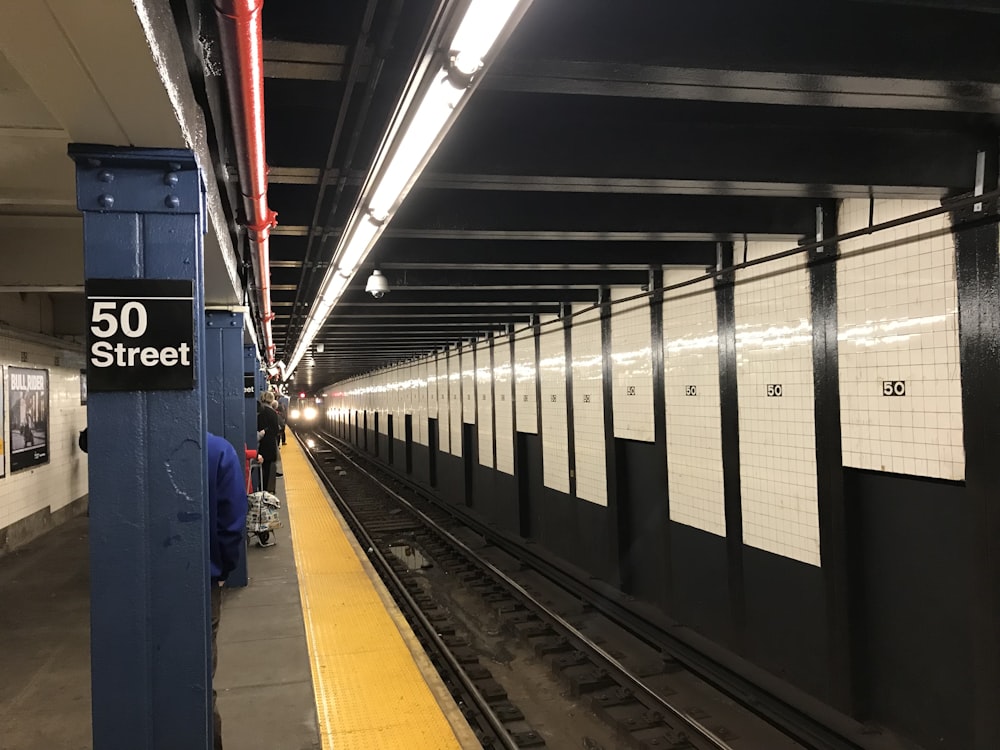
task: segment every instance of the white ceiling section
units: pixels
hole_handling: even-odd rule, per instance
[[[83,291],[82,222],[75,203],[74,165],[66,154],[68,142],[193,149],[203,167],[209,194],[209,230],[205,244],[206,304],[231,305],[241,302],[240,284],[230,237],[218,195],[201,112],[195,103],[167,0],[30,0],[0,0],[0,169],[0,261],[6,269],[0,282],[0,292],[45,289],[53,291]]]

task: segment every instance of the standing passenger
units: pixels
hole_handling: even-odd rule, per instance
[[[243,465],[231,444],[221,437],[207,433],[207,461],[210,526],[211,621],[212,637],[212,677],[214,681],[218,659],[217,648],[217,636],[221,615],[221,588],[228,576],[237,565],[240,557],[246,522],[247,502]],[[213,702],[214,750],[222,750],[221,719],[217,706],[217,694],[213,684]]]
[[[275,492],[276,474],[276,463],[278,456],[278,443],[280,428],[278,416],[272,406],[274,394],[270,391],[263,393],[258,407],[257,422],[257,429],[264,433],[259,442],[258,451],[263,460],[262,468],[263,478],[263,489],[271,493]]]

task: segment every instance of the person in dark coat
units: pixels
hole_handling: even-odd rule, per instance
[[[263,460],[262,466],[263,488],[269,492],[275,492],[276,474],[276,464],[278,457],[278,442],[280,438],[280,423],[278,415],[271,405],[274,400],[274,394],[269,391],[262,394],[257,413],[257,426],[259,437],[258,451]]]
[[[231,443],[220,437],[208,432],[206,444],[207,459],[210,541],[210,574],[212,653],[212,676],[214,681],[218,658],[217,645],[217,634],[221,617],[221,589],[230,573],[236,568],[242,553],[247,511],[247,498],[243,465]],[[218,711],[215,690],[213,686],[213,702],[214,750],[222,750],[221,717]]]

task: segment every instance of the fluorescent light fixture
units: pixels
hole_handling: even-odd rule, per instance
[[[419,167],[443,130],[455,107],[467,90],[457,87],[449,80],[447,72],[442,69],[436,74],[432,83],[425,92],[393,155],[370,200],[369,207],[372,216],[379,221],[385,221],[395,208],[397,203],[410,181],[417,176]]]
[[[307,351],[330,311],[406,195],[408,187],[418,178],[434,146],[444,134],[456,110],[476,85],[478,79],[473,76],[480,71],[501,34],[519,11],[530,5],[530,0],[470,0],[450,44],[439,48],[448,50],[448,59],[431,65],[422,79],[416,83],[416,93],[411,89],[404,94],[404,102],[409,102],[394,122],[375,168],[381,172],[369,174],[370,185],[359,201],[336,250],[335,265],[329,269],[316,305],[310,314],[288,367],[286,377],[290,376]]]
[[[458,29],[450,48],[453,54],[452,65],[462,74],[470,76],[477,72],[483,65],[483,60],[519,4],[519,0],[473,0]]]
[[[336,263],[340,273],[348,276],[352,274],[366,253],[380,229],[380,225],[374,222],[371,217],[365,216],[354,228],[351,233],[349,242],[342,251]]]

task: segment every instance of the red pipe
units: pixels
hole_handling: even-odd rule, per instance
[[[271,323],[274,316],[270,303],[269,232],[276,223],[276,213],[269,208],[267,201],[267,171],[265,143],[261,14],[263,0],[214,0],[219,28],[240,182],[244,200],[249,236],[257,251],[261,315],[264,332],[267,364],[273,364],[275,353]]]

